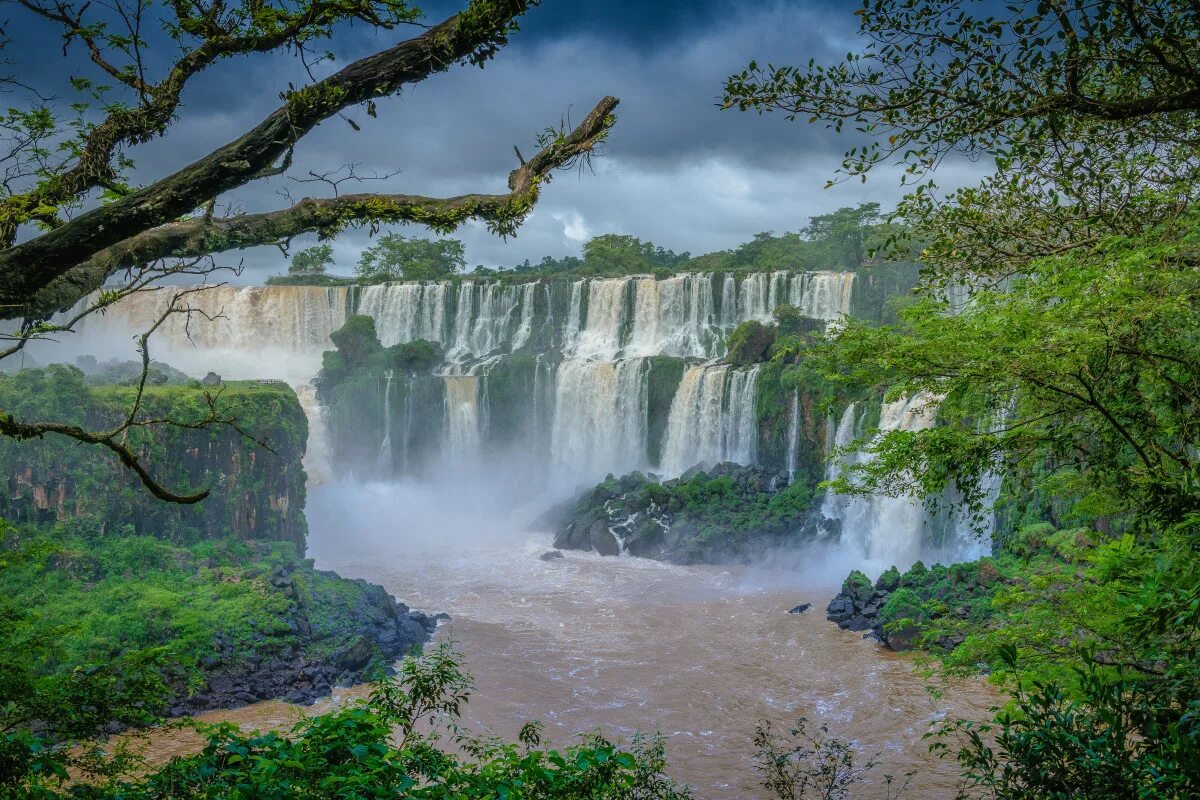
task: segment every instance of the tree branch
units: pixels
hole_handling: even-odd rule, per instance
[[[9,316],[15,316],[26,299],[97,253],[124,240],[189,213],[212,198],[247,183],[277,162],[296,142],[322,121],[350,106],[397,92],[403,85],[417,82],[462,60],[482,65],[503,45],[514,19],[528,9],[530,0],[474,0],[467,9],[407,41],[354,62],[328,78],[301,89],[283,93],[284,104],[242,136],[170,176],[114,202],[85,213],[36,238],[0,253],[0,306],[7,307]]]
[[[289,209],[221,218],[198,217],[153,228],[101,251],[51,283],[28,303],[10,310],[0,308],[0,317],[43,312],[66,306],[100,287],[108,276],[121,269],[166,257],[193,257],[235,249],[279,243],[309,231],[330,236],[350,225],[412,222],[447,232],[470,218],[484,221],[496,234],[512,235],[537,201],[541,184],[549,180],[553,172],[589,157],[615,122],[616,98],[606,97],[566,136],[548,145],[508,176],[509,194],[472,194],[444,199],[402,194],[352,194],[323,199],[306,198]]]

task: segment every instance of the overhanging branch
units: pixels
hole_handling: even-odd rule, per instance
[[[242,136],[179,171],[121,199],[81,215],[36,238],[0,253],[0,305],[9,317],[20,315],[29,298],[104,250],[185,215],[223,193],[250,182],[279,161],[290,148],[319,123],[347,107],[387,95],[465,59],[478,64],[490,58],[505,41],[514,19],[528,9],[531,0],[473,0],[467,9],[411,39],[354,62],[328,78],[301,89],[284,93],[284,104]]]
[[[551,143],[510,174],[508,194],[471,194],[448,198],[434,198],[417,195],[362,193],[323,199],[306,198],[288,209],[229,217],[199,217],[156,227],[101,251],[49,284],[25,306],[1,316],[41,313],[66,306],[98,288],[116,271],[163,258],[173,257],[188,258],[237,249],[275,244],[312,231],[329,237],[349,225],[378,223],[387,224],[410,222],[447,232],[469,219],[483,220],[495,233],[512,235],[536,203],[541,184],[550,179],[553,172],[590,156],[615,122],[616,98],[606,97],[568,134]]]

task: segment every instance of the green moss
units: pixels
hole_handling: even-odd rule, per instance
[[[249,543],[234,539],[211,540],[184,547],[153,537],[112,531],[96,517],[86,517],[42,533],[32,529],[7,529],[1,543],[10,560],[0,572],[0,589],[7,598],[30,610],[36,626],[56,632],[56,650],[39,669],[47,673],[62,672],[91,663],[104,663],[136,651],[165,647],[180,664],[193,669],[200,657],[213,652],[213,641],[219,636],[248,657],[255,651],[281,648],[293,642],[284,619],[292,602],[270,586],[267,579],[273,566],[296,561],[295,549],[288,543]],[[28,557],[12,559],[14,551]]]

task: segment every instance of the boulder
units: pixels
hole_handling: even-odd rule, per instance
[[[565,558],[562,552],[558,550],[550,550],[539,556],[539,559],[543,561],[550,561]]]
[[[889,633],[885,633],[885,643],[891,650],[899,652],[913,649],[916,645],[921,633],[919,628],[915,626],[907,626],[897,631]]]
[[[375,644],[366,636],[361,636],[358,640],[334,656],[332,661],[334,665],[343,670],[359,670],[365,667],[374,656],[376,651]]]
[[[787,612],[790,614],[803,614],[811,608],[811,603],[802,603],[795,606]]]
[[[616,537],[611,531],[603,520],[596,520],[590,527],[588,535],[591,546],[596,552],[603,556],[617,556],[620,552],[620,545]]]

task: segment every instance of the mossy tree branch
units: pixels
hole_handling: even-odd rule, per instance
[[[248,247],[283,243],[295,236],[312,232],[328,237],[351,225],[410,223],[423,225],[440,232],[449,232],[468,219],[482,220],[498,235],[512,235],[535,205],[541,187],[555,171],[590,157],[595,147],[604,140],[615,120],[616,97],[605,97],[571,132],[558,136],[508,176],[508,194],[473,194],[437,199],[418,195],[362,193],[322,199],[306,198],[284,210],[227,217],[197,217],[156,227],[103,250],[45,287],[26,308],[41,311],[59,307],[98,288],[108,276],[120,270],[163,258],[189,258]]]
[[[481,64],[491,58],[505,42],[517,19],[533,3],[528,0],[473,0],[464,11],[395,46],[356,61],[328,77],[300,89],[282,92],[283,104],[246,133],[169,176],[55,226],[35,238],[0,251],[0,314],[9,317],[25,316],[32,297],[60,278],[54,300],[66,306],[83,295],[67,296],[74,287],[95,286],[95,259],[103,252],[158,227],[172,224],[222,194],[273,172],[298,141],[321,122],[351,106],[396,93],[399,89],[462,62]],[[523,173],[532,181],[501,200],[475,195],[438,202],[423,198],[382,198],[351,205],[339,198],[334,217],[308,228],[332,230],[356,221],[414,221],[440,229],[472,217],[486,219],[503,233],[524,217],[536,195],[537,180],[580,154],[568,153],[561,140],[547,147],[539,165]],[[576,144],[593,144],[612,122],[609,112],[593,138]],[[87,280],[69,276],[75,269],[90,262]],[[205,252],[221,250],[218,238]]]

